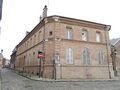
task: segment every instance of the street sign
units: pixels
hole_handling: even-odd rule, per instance
[[[43,58],[44,56],[42,53],[40,54],[38,54],[38,58]]]

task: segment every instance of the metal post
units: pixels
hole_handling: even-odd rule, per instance
[[[39,64],[39,79],[41,75],[41,59],[40,57]]]

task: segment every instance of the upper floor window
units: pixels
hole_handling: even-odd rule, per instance
[[[66,51],[66,58],[67,64],[73,64],[73,49],[71,48],[67,48]]]
[[[88,48],[84,48],[83,53],[83,64],[87,65],[90,64],[90,53]]]
[[[104,64],[104,55],[103,50],[99,50],[98,56],[99,64]]]
[[[96,32],[96,42],[101,42],[101,33],[100,32]]]
[[[82,40],[87,41],[88,39],[88,31],[84,29],[82,31]]]
[[[66,27],[67,33],[67,39],[72,39],[73,37],[73,31],[71,27]]]

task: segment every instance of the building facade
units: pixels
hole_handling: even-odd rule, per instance
[[[113,65],[114,69],[113,67],[114,73],[115,71],[117,75],[115,76],[120,76],[120,38],[115,38],[117,39],[112,39],[110,43],[111,43],[111,55],[113,63]]]
[[[16,46],[12,52],[10,62],[10,67],[11,69],[15,69],[15,64],[16,58],[17,46]]]
[[[15,64],[16,70],[27,73],[31,75],[40,75],[40,77],[47,78],[61,79],[68,78],[108,78],[113,77],[113,73],[110,55],[110,48],[108,44],[109,42],[109,33],[110,26],[108,25],[101,24],[88,21],[71,18],[59,16],[53,15],[55,16],[50,16],[42,19],[38,25],[28,34],[26,36],[17,46],[16,59]],[[40,61],[37,56],[39,50],[42,50],[44,54],[44,58]]]
[[[4,58],[2,53],[0,53],[0,71],[2,69],[3,65],[3,58]]]

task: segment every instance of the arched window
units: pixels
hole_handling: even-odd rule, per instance
[[[83,53],[83,64],[87,65],[90,64],[90,53],[88,48],[84,48]]]
[[[98,56],[99,64],[104,64],[104,55],[103,50],[99,50]]]

